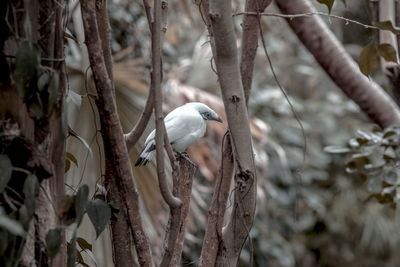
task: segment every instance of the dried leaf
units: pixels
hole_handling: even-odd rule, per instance
[[[89,243],[84,239],[80,237],[77,238],[78,245],[79,245],[81,249],[87,249],[91,251],[92,251],[92,244]]]
[[[318,2],[327,6],[329,11],[330,14],[331,12],[331,10],[334,3],[334,0],[317,0]]]
[[[390,20],[386,20],[388,21],[376,22],[374,23],[374,27],[375,26],[382,30],[386,30],[390,31],[394,34],[400,34],[400,29],[396,28],[393,26],[391,21]]]
[[[77,168],[78,166],[78,162],[74,155],[69,152],[66,152],[66,158],[72,162],[76,165]]]
[[[371,72],[375,71],[378,65],[378,61],[376,47],[372,44],[368,44],[362,51],[360,55],[360,64],[359,62],[360,71],[366,76],[368,76]]]
[[[386,61],[393,62],[397,63],[397,56],[396,51],[394,47],[388,43],[385,43],[378,46],[378,54],[386,60]]]

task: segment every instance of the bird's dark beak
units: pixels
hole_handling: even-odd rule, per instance
[[[217,122],[223,123],[223,121],[220,117],[216,117],[218,118],[214,120],[217,121],[219,121]]]

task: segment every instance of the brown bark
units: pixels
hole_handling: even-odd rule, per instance
[[[176,211],[180,213],[179,224],[175,226],[178,232],[177,237],[175,241],[175,245],[174,249],[172,253],[172,258],[169,266],[173,266],[177,267],[180,266],[180,261],[183,247],[185,231],[186,227],[189,210],[192,187],[193,177],[197,168],[190,162],[182,157],[178,158],[179,171],[179,175],[177,178],[177,182],[174,187],[174,193],[178,198],[182,200],[182,206]],[[172,224],[171,227],[167,227],[172,230]],[[170,218],[173,218],[172,213]]]
[[[240,68],[242,79],[242,81],[247,105],[248,103],[251,89],[255,57],[257,52],[259,32],[258,16],[250,15],[245,15],[243,19],[242,25],[243,31],[241,53],[241,59]],[[245,10],[247,12],[262,12],[268,7],[272,0],[264,0],[260,3],[256,2],[259,0],[247,0]]]
[[[140,266],[152,266],[152,260],[148,241],[144,231],[141,219],[138,193],[135,186],[127,149],[124,139],[115,101],[113,85],[108,73],[102,50],[102,46],[96,16],[96,2],[92,0],[81,1],[82,16],[85,32],[85,38],[89,53],[89,57],[97,92],[96,104],[99,111],[102,129],[101,129],[104,145],[105,154],[108,159],[115,175],[114,179],[118,180],[118,189],[122,197],[125,206],[128,219]]]
[[[381,87],[371,80],[361,74],[358,67],[320,17],[315,16],[290,19],[286,20],[299,38],[308,49],[331,78],[346,95],[359,105],[360,109],[368,115],[370,119],[382,127],[386,127],[392,125],[400,124],[400,112],[397,106],[387,93]],[[308,0],[291,1],[281,0],[275,0],[276,4],[284,14],[291,14],[315,12],[317,11]]]
[[[208,220],[199,263],[199,267],[215,266],[215,262],[219,247],[219,242],[222,238],[222,233],[223,221],[226,210],[230,187],[234,171],[234,162],[231,142],[229,132],[224,136],[224,141],[222,145],[222,160],[219,174],[216,181],[213,197],[208,214]]]
[[[235,161],[235,187],[236,187],[233,211],[226,227],[223,232],[221,241],[217,255],[216,265],[221,266],[236,266],[241,250],[248,235],[254,219],[256,200],[256,178],[251,138],[248,116],[245,98],[241,79],[235,33],[231,16],[232,12],[231,3],[229,0],[219,1],[210,1],[209,8],[209,15],[215,43],[215,52],[214,56],[224,104],[228,121]]]

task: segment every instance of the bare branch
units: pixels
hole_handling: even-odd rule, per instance
[[[181,199],[183,203],[181,207],[172,209],[171,211],[169,223],[167,227],[168,237],[167,245],[161,266],[171,266],[178,267],[180,262],[183,246],[185,230],[187,221],[187,217],[189,209],[193,178],[196,168],[192,163],[183,157],[178,157],[179,169],[179,174],[174,185],[174,194]],[[167,253],[169,257],[166,257]]]
[[[222,146],[222,158],[220,171],[216,181],[213,197],[209,211],[207,226],[204,239],[199,263],[199,267],[215,266],[215,263],[218,250],[219,242],[222,238],[222,233],[223,221],[226,210],[228,197],[234,170],[233,152],[229,132],[226,132]]]
[[[149,245],[142,225],[140,212],[138,192],[134,183],[132,171],[128,153],[123,136],[122,129],[117,111],[114,95],[113,84],[109,76],[103,54],[101,40],[98,27],[98,23],[96,19],[96,0],[81,0],[82,17],[85,33],[85,39],[89,54],[90,61],[97,92],[96,104],[98,108],[102,127],[101,131],[103,139],[105,152],[115,175],[114,179],[118,180],[118,188],[122,196],[136,249],[140,266],[152,266],[152,260]]]
[[[273,1],[271,0],[265,0],[261,3],[258,11],[256,0],[247,0],[245,10],[247,15],[244,16],[242,25],[243,31],[241,53],[241,59],[240,68],[245,97],[246,99],[246,104],[248,104],[252,81],[253,74],[254,62],[257,50],[259,33],[258,26],[258,20],[257,16],[252,15],[248,15],[247,12],[263,12],[266,7]]]
[[[249,122],[245,98],[241,79],[235,33],[231,15],[232,13],[231,0],[214,0],[210,2],[209,16],[215,43],[215,52],[214,56],[224,104],[227,116],[236,165],[235,176],[236,187],[235,196],[235,202],[232,214],[226,227],[223,233],[222,241],[220,244],[216,264],[218,266],[235,266],[254,219],[256,200],[256,177]],[[247,213],[244,214],[238,209],[240,204]]]
[[[161,5],[161,1],[155,1],[154,10],[154,23],[152,27],[152,64],[151,83],[151,87],[154,91],[154,96],[156,128],[156,134],[155,138],[156,144],[156,155],[157,169],[160,191],[165,201],[171,207],[169,208],[182,206],[182,202],[178,198],[174,197],[168,188],[168,185],[166,179],[164,163],[164,154],[163,150],[164,144],[164,126],[162,107],[161,75]]]
[[[150,119],[154,106],[154,92],[151,88],[146,102],[145,107],[140,117],[135,126],[129,133],[124,135],[124,136],[128,150],[128,151],[133,147],[134,147],[137,142],[142,135]]]

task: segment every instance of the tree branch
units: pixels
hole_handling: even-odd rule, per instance
[[[376,83],[361,74],[358,67],[320,17],[314,16],[312,17],[302,17],[294,19],[287,19],[287,21],[299,38],[314,56],[319,63],[339,88],[341,88],[347,96],[357,103],[360,107],[371,119],[382,127],[386,127],[391,125],[400,124],[400,112],[397,106],[387,93]],[[294,1],[276,0],[276,4],[284,14],[315,13],[315,9],[309,1],[305,0]]]
[[[255,57],[257,52],[259,32],[258,27],[258,20],[257,16],[246,14],[243,19],[242,27],[243,31],[241,53],[241,59],[240,68],[246,103],[248,105],[249,98],[251,89]],[[264,0],[259,4],[259,8],[258,10],[256,0],[247,0],[245,10],[247,12],[263,12],[266,7],[273,1],[271,0]]]
[[[256,200],[256,177],[250,130],[246,103],[241,78],[239,66],[238,53],[236,46],[236,39],[231,15],[232,11],[230,0],[214,0],[210,2],[209,15],[215,42],[215,52],[214,56],[224,104],[227,116],[236,165],[235,176],[236,187],[233,211],[226,228],[223,232],[222,241],[219,247],[216,264],[218,266],[236,266],[241,250],[248,235],[254,219]],[[241,212],[240,205],[245,212]]]
[[[98,108],[102,127],[101,131],[103,139],[105,152],[106,156],[110,162],[110,166],[115,175],[114,179],[118,180],[118,188],[122,197],[126,209],[127,215],[136,249],[140,266],[152,266],[152,260],[149,246],[146,235],[144,231],[141,219],[138,195],[134,181],[128,153],[123,136],[122,129],[117,111],[114,94],[113,85],[107,69],[103,54],[101,40],[98,27],[98,23],[96,19],[96,0],[80,0],[82,13],[82,17],[85,33],[85,39],[88,49],[89,57],[97,92],[96,104]]]
[[[219,243],[222,238],[222,233],[223,221],[226,210],[228,197],[234,170],[234,163],[232,147],[229,132],[226,132],[222,146],[222,155],[220,171],[217,177],[210,209],[209,208],[207,226],[206,230],[199,262],[199,267],[215,266],[215,264]]]
[[[179,169],[179,176],[176,177],[176,183],[174,183],[173,192],[175,196],[179,197],[183,203],[181,207],[171,209],[169,222],[167,228],[167,245],[165,249],[164,256],[160,266],[174,266],[178,267],[180,262],[183,246],[185,230],[187,221],[187,217],[189,210],[190,201],[193,179],[196,169],[194,165],[183,157],[178,157]]]

